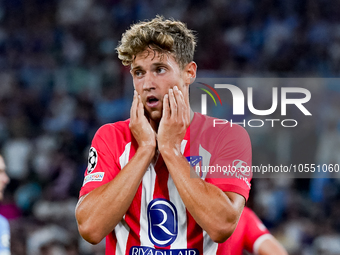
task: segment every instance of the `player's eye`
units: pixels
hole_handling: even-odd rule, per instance
[[[143,72],[140,70],[135,70],[134,73],[135,76],[138,77],[142,76]]]
[[[166,72],[166,69],[163,67],[158,67],[156,70],[158,74],[162,74]]]

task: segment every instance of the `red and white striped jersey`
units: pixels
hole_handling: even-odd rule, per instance
[[[244,249],[251,253],[258,254],[258,250],[263,241],[267,240],[268,238],[272,238],[272,236],[262,222],[256,215],[252,210],[247,207],[245,207],[242,213],[237,226],[233,234],[225,243],[221,245],[222,250],[224,246],[229,247],[233,255],[242,255]],[[223,253],[227,255],[229,253]]]
[[[147,254],[160,255],[199,255],[222,254],[222,250],[196,222],[187,210],[166,167],[161,155],[158,155],[158,159],[149,165],[133,200],[128,210],[121,221],[106,238],[106,254],[124,254],[137,255]],[[206,181],[217,186],[224,192],[228,191],[237,193],[248,199],[250,187],[251,174],[244,170],[248,165],[251,169],[251,146],[249,137],[245,129],[237,125],[230,126],[230,124],[213,126],[214,118],[196,113],[181,144],[181,151],[200,177]],[[110,124],[106,124],[99,129],[94,137],[90,151],[88,165],[80,195],[84,195],[96,188],[111,181],[135,154],[138,146],[129,129],[129,120]]]

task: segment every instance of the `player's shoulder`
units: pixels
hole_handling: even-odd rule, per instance
[[[129,127],[130,119],[126,119],[128,120],[120,121],[118,122],[105,124],[99,128],[95,134],[94,139],[94,141],[99,142],[103,142],[109,145],[110,144],[117,143],[126,143],[131,141],[132,137],[131,131],[130,131]]]
[[[256,228],[264,232],[265,232],[269,231],[267,229],[260,219],[256,214],[254,211],[247,207],[244,207],[241,217],[245,221],[249,223],[252,227],[252,228]]]
[[[249,207],[245,206],[242,211],[239,221],[239,225],[246,226],[248,222],[252,221],[252,219],[255,215],[255,214]]]
[[[242,212],[241,217],[243,218],[247,218],[247,217],[255,215],[255,214],[249,207],[245,206]]]
[[[127,119],[127,120],[115,122],[116,123],[108,123],[101,126],[97,131],[95,135],[95,136],[104,137],[108,138],[109,137],[129,136],[130,132],[129,126],[130,120],[131,119]]]
[[[106,134],[104,133],[121,132],[126,132],[130,131],[129,127],[130,119],[127,119],[127,120],[115,122],[113,123],[108,123],[103,125],[98,129],[97,133]]]
[[[242,213],[241,217],[246,221],[253,222],[260,222],[260,220],[253,210],[248,207],[245,206]]]
[[[201,130],[203,130],[209,133],[215,133],[213,134],[222,133],[227,133],[234,136],[244,136],[249,137],[248,133],[245,128],[238,124],[232,123],[226,120],[201,114],[202,113],[195,112],[194,117],[193,124],[197,126]]]

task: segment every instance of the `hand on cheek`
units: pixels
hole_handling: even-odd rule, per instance
[[[190,122],[190,110],[188,106],[185,102],[182,92],[175,85],[174,89],[169,89],[169,93],[164,96],[163,101],[163,112],[158,131],[157,140],[160,151],[168,149],[175,149],[180,151],[180,146]]]
[[[156,135],[149,122],[145,115],[144,107],[140,97],[136,91],[134,91],[134,95],[132,104],[130,112],[130,122],[129,127],[131,131],[139,146],[140,147],[147,146],[156,148]]]

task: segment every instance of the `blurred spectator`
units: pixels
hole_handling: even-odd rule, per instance
[[[5,217],[0,214],[0,254],[9,255],[10,253],[10,227],[8,221]],[[6,166],[2,156],[0,154],[0,201],[2,201],[4,197],[4,190],[6,186],[9,182],[10,180],[6,173]]]
[[[210,77],[225,76],[242,77],[313,77],[305,81],[311,89],[314,104],[307,108],[312,109],[313,119],[303,119],[295,112],[291,112],[299,121],[300,129],[292,131],[269,127],[248,130],[253,141],[254,166],[262,163],[279,164],[297,163],[340,164],[340,142],[340,89],[337,79],[329,79],[323,84],[314,77],[338,77],[340,73],[340,5],[338,1],[324,0],[285,0],[271,1],[265,0],[211,1],[155,0],[129,1],[115,0],[2,0],[0,5],[0,146],[6,159],[8,174],[12,179],[0,208],[0,212],[10,219],[12,234],[12,255],[41,254],[74,254],[97,255],[103,254],[103,243],[95,247],[83,242],[79,237],[75,223],[73,210],[86,166],[86,157],[89,144],[100,125],[128,118],[133,88],[128,68],[122,66],[116,57],[115,48],[122,33],[134,21],[152,18],[157,14],[185,21],[189,27],[197,31],[198,46],[195,60],[201,72]],[[297,179],[253,179],[253,208],[272,232],[295,254],[340,254],[339,239],[340,228],[339,213],[340,183],[338,173],[322,173],[309,180]],[[270,102],[270,88],[261,94],[255,92],[263,85],[249,79],[251,83],[243,84],[254,88],[256,107],[265,109]],[[223,114],[230,114],[230,109],[224,109]],[[321,225],[328,217],[327,227]]]
[[[10,124],[10,131],[12,132],[11,139],[9,139],[4,143],[3,150],[3,154],[6,159],[7,163],[8,175],[14,180],[20,181],[24,180],[28,177],[29,173],[29,162],[31,159],[32,146],[29,139],[27,137],[28,120],[23,115],[12,120]]]

